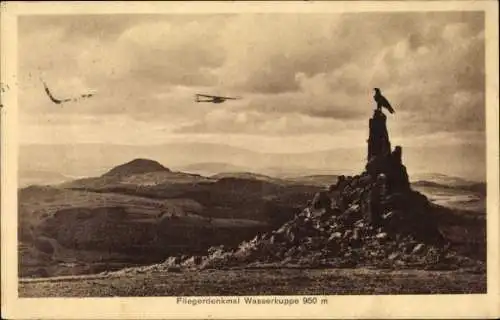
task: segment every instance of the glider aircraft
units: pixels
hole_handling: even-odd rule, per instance
[[[222,103],[226,101],[227,100],[238,100],[242,98],[238,97],[229,97],[210,95],[201,94],[197,94],[195,95],[196,99],[195,102],[202,102],[217,103]]]

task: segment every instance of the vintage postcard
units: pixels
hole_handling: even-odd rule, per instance
[[[428,318],[494,318],[499,316],[499,165],[498,2],[492,1],[184,2],[1,2],[1,145],[2,317],[10,319],[213,319]]]

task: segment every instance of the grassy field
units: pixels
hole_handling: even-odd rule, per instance
[[[155,272],[133,275],[110,275],[99,277],[79,277],[56,279],[36,279],[19,282],[19,297],[99,297],[120,296],[124,297],[151,296],[159,296],[232,295],[346,295],[358,294],[362,295],[375,294],[449,294],[486,293],[486,275],[473,273],[466,271],[438,271],[404,270],[397,271],[365,269],[261,269],[250,270],[208,270],[199,272],[189,271],[176,273],[162,272]]]
[[[53,187],[39,187],[33,186],[19,191],[19,207],[20,271],[22,276],[40,276],[100,272],[109,264],[109,270],[115,270],[116,266],[124,267],[137,264],[146,264],[161,261],[175,250],[183,250],[190,253],[220,243],[232,242],[236,244],[244,239],[253,237],[255,233],[267,226],[266,222],[248,219],[237,219],[203,216],[207,208],[190,198],[165,199],[157,199],[125,194],[71,190]],[[235,209],[221,207],[219,211]]]

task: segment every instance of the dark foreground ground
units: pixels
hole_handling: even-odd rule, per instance
[[[311,295],[394,294],[441,294],[486,293],[486,275],[463,270],[456,271],[388,270],[356,269],[268,269],[250,270],[209,270],[198,272],[193,271],[177,273],[156,272],[132,275],[128,274],[119,274],[100,276],[21,280],[19,284],[19,297],[98,297],[121,296],[167,296],[194,295],[199,296],[216,295]]]

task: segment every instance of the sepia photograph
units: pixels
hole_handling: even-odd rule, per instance
[[[14,252],[8,259],[18,274],[10,273],[19,298],[103,298],[170,297],[175,307],[241,307],[321,308],[323,315],[338,307],[337,297],[416,296],[445,295],[449,297],[486,296],[498,290],[498,68],[488,68],[488,46],[498,47],[498,34],[487,35],[498,23],[484,8],[499,9],[489,1],[475,1],[478,7],[439,8],[435,4],[424,9],[384,10],[383,1],[353,6],[353,10],[312,9],[316,2],[288,10],[286,6],[246,5],[236,2],[229,6],[204,4],[208,10],[196,10],[184,2],[155,12],[152,5],[135,13],[123,3],[123,10],[98,12],[99,4],[77,7],[24,3],[24,8],[52,8],[15,15],[9,36],[16,40],[2,42],[15,56],[2,76],[2,241],[8,214]],[[2,7],[2,15],[9,13],[9,3]]]

